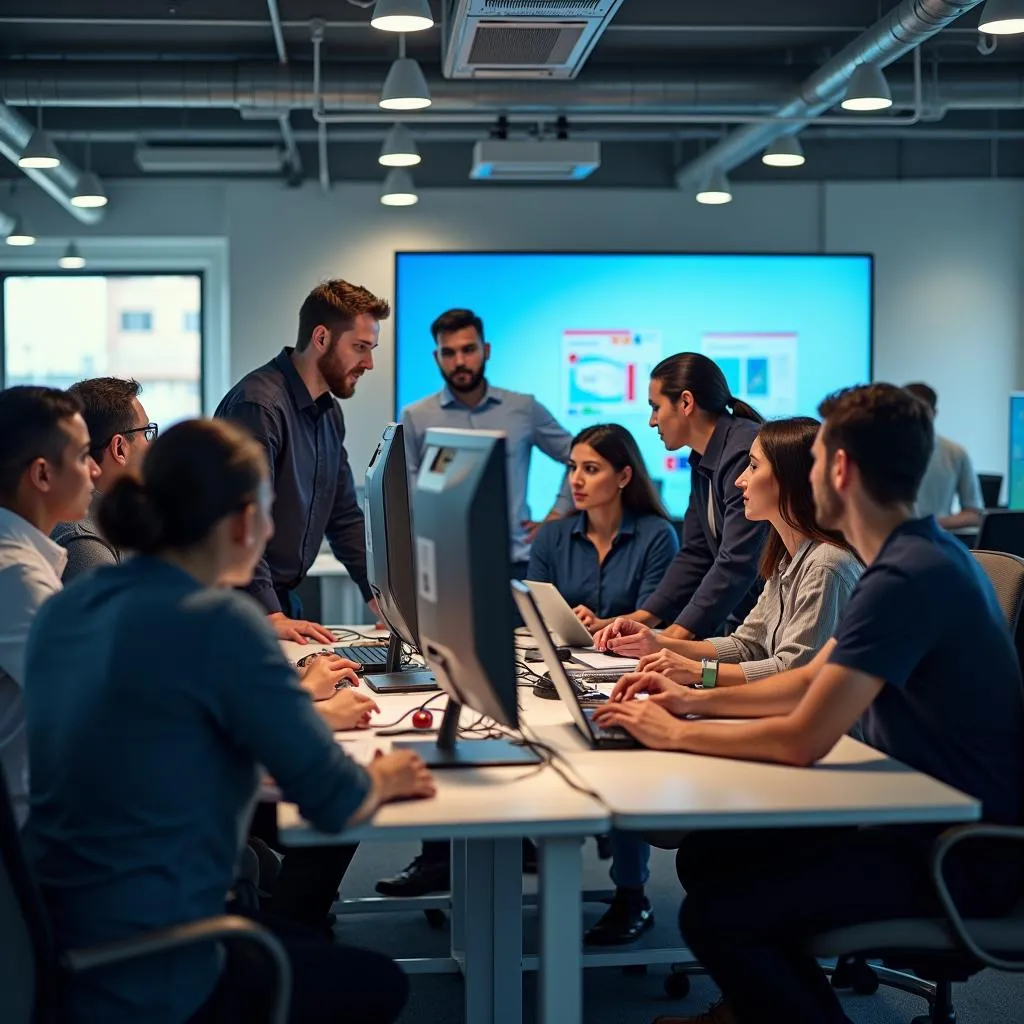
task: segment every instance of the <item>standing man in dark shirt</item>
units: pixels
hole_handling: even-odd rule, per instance
[[[622,725],[648,747],[801,766],[820,760],[852,729],[886,755],[978,799],[986,823],[1019,824],[1024,806],[1024,695],[1016,650],[991,584],[969,551],[929,518],[915,519],[915,500],[934,445],[931,416],[926,406],[899,387],[882,383],[848,389],[823,401],[811,479],[819,525],[841,531],[867,566],[830,640],[809,665],[740,688],[692,690],[653,673],[628,676],[595,718],[605,725]],[[879,920],[943,916],[929,876],[929,851],[941,826],[907,825],[898,827],[796,829],[692,833],[680,845],[676,868],[687,895],[679,917],[685,941],[718,984],[726,1001],[698,1019],[704,1024],[776,1021],[805,1024],[846,1021],[838,1000],[806,945],[815,933]],[[1020,886],[1019,852],[978,844],[966,862],[951,856],[946,878],[965,917],[999,914]],[[717,723],[706,718],[749,718],[748,722]],[[648,701],[629,699],[645,690]]]
[[[367,581],[364,516],[356,498],[354,480],[344,445],[345,423],[336,399],[350,399],[362,374],[373,369],[373,351],[378,343],[379,323],[390,315],[390,305],[364,288],[335,278],[315,287],[301,305],[295,349],[285,347],[272,361],[246,375],[224,397],[214,414],[244,425],[266,449],[275,493],[273,536],[247,590],[265,608],[279,638],[333,643],[334,637],[321,625],[298,618],[300,607],[294,591],[309,570],[326,536],[334,555],[343,563],[374,614],[378,614]]]

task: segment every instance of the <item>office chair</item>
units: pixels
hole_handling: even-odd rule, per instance
[[[6,1024],[56,1024],[59,1018],[57,993],[63,977],[203,942],[248,942],[262,951],[275,982],[267,1017],[268,1024],[286,1024],[290,1000],[291,970],[284,950],[275,936],[248,918],[225,915],[179,925],[88,948],[57,953],[39,893],[25,861],[5,779],[0,768],[0,949],[0,1019]]]
[[[1024,511],[998,510],[991,510],[984,513],[975,546],[978,551],[1004,552],[1024,558]]]
[[[925,997],[930,1002],[929,1014],[915,1018],[914,1024],[953,1024],[957,1018],[952,1002],[952,983],[965,981],[984,967],[1007,971],[1024,971],[1024,891],[1017,894],[1017,903],[1000,917],[964,921],[951,897],[943,875],[944,861],[952,849],[973,839],[999,839],[1020,842],[1024,861],[1024,828],[977,824],[950,828],[939,837],[932,850],[930,872],[946,917],[881,921],[832,930],[813,938],[810,949],[818,958],[838,957],[837,970],[843,969],[852,988],[860,992],[872,992],[879,982]],[[1001,609],[1014,636],[1018,657],[1024,665],[1024,558],[998,551],[978,550],[972,553],[993,584]],[[914,974],[887,968],[869,968],[863,958],[868,956],[911,966]]]
[[[998,509],[1003,479],[1003,474],[977,473],[981,493],[985,509]]]

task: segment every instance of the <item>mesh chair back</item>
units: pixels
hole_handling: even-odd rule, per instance
[[[1024,608],[1024,558],[1000,551],[979,549],[972,552],[975,558],[993,585],[998,602],[1014,638],[1018,655],[1024,667],[1024,617],[1021,612]]]
[[[1024,557],[1024,511],[995,510],[984,512],[975,547],[979,550],[1002,552]]]

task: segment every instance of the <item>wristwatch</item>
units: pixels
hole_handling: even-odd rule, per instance
[[[707,689],[716,687],[719,667],[719,660],[706,658],[701,660],[701,676],[700,680],[702,687]]]

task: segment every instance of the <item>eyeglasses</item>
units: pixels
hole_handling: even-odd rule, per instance
[[[121,432],[124,436],[142,432],[147,442],[152,442],[157,438],[159,429],[157,424],[152,422],[143,426],[129,429]]]

